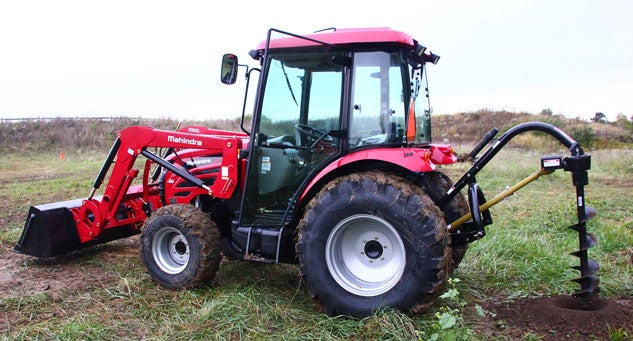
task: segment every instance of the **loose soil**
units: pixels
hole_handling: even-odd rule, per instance
[[[629,298],[625,299],[606,298],[599,296],[583,298],[577,298],[570,295],[553,296],[521,299],[510,302],[484,304],[486,310],[492,313],[492,318],[482,319],[478,322],[475,329],[490,336],[509,335],[514,338],[521,339],[530,333],[544,340],[609,340],[616,335],[626,335],[625,340],[633,339],[633,300]]]
[[[139,257],[138,246],[138,236],[112,242],[102,246],[74,252],[68,255],[60,256],[48,259],[39,259],[12,252],[14,245],[0,244],[0,298],[15,297],[45,293],[55,296],[60,295],[62,291],[75,291],[93,287],[100,287],[114,283],[120,279],[116,276],[103,270],[102,263],[121,261],[122,258]]]
[[[570,295],[519,299],[509,302],[499,298],[479,303],[487,313],[485,317],[473,317],[468,320],[475,320],[473,328],[482,339],[524,339],[528,334],[544,340],[607,340],[615,335],[624,335],[623,340],[633,339],[633,299],[629,298],[622,299],[597,296],[586,299],[576,298]],[[138,236],[107,243],[102,246],[47,260],[40,260],[12,252],[13,245],[0,244],[0,299],[45,293],[51,296],[63,297],[66,293],[111,285],[119,280],[116,276],[103,270],[103,263],[124,261],[139,257],[138,244]]]

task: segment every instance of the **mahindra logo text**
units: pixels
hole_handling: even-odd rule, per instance
[[[176,137],[169,135],[168,135],[167,139],[169,143],[170,142],[180,143],[187,144],[195,146],[202,146],[202,141],[194,139],[189,139],[181,137]]]

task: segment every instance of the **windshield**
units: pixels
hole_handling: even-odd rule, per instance
[[[333,55],[321,53],[306,53],[285,55],[272,58],[268,72],[262,104],[260,130],[270,137],[291,133],[295,124],[309,124],[316,128],[327,130],[338,129],[341,105],[342,67],[336,65],[331,62]]]

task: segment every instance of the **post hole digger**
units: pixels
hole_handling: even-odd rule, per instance
[[[440,59],[406,33],[384,28],[330,30],[303,36],[274,29],[249,55],[261,64],[258,69],[239,64],[237,56],[228,53],[222,58],[221,82],[235,84],[239,67],[245,67],[247,80],[244,109],[253,72],[259,75],[251,126],[238,133],[193,126],[170,131],[138,126],[123,129],[114,143],[87,198],[31,207],[15,251],[37,257],[49,257],[140,233],[141,256],[153,281],[169,288],[189,288],[211,280],[219,266],[221,252],[228,258],[268,262],[297,263],[310,294],[318,300],[326,313],[362,316],[386,306],[405,311],[419,311],[429,306],[445,287],[449,274],[465,254],[469,243],[485,236],[485,226],[491,224],[490,206],[542,175],[561,169],[571,172],[577,195],[578,223],[572,226],[579,233],[580,289],[574,295],[587,296],[598,292],[597,263],[587,258],[587,249],[596,242],[586,231],[586,222],[595,212],[586,206],[583,194],[591,159],[571,137],[549,124],[535,122],[518,125],[495,140],[495,128],[469,154],[474,158],[494,139],[494,143],[455,184],[436,167],[457,161],[451,146],[431,143],[430,112],[426,74],[426,64],[435,64]],[[571,151],[570,157],[543,157],[539,171],[509,190],[487,202],[475,176],[511,138],[526,131],[539,131],[553,136]],[[143,170],[134,168],[138,155],[145,158]],[[152,153],[150,148],[164,148],[166,153]],[[95,195],[106,179],[103,195]]]

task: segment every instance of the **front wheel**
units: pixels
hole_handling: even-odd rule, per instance
[[[301,274],[307,284],[310,294],[317,299],[326,313],[333,315],[365,316],[382,307],[391,307],[404,311],[420,311],[428,307],[446,285],[450,255],[442,214],[421,188],[396,176],[371,171],[342,177],[330,183],[310,202],[300,223],[296,250],[299,258]]]
[[[163,286],[175,289],[190,288],[212,280],[219,267],[221,256],[220,236],[217,228],[208,215],[192,205],[179,204],[165,206],[152,213],[151,217],[146,220],[142,233],[140,249],[142,259],[148,272],[154,281]]]

